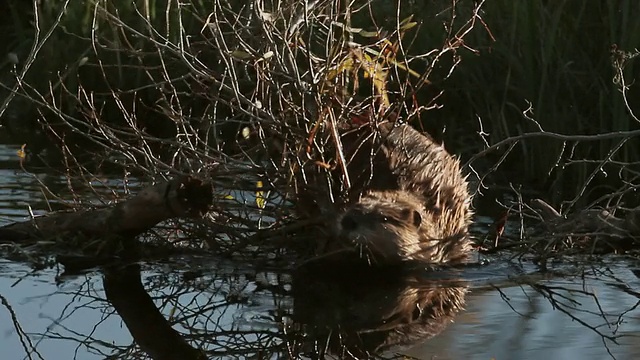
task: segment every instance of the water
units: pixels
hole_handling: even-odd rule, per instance
[[[344,272],[342,277],[325,283],[305,279],[296,281],[293,271],[261,268],[257,265],[212,258],[183,257],[152,264],[90,272],[70,277],[63,276],[62,269],[31,270],[27,265],[0,259],[0,359],[73,359],[146,358],[145,351],[157,355],[177,351],[185,355],[193,348],[204,349],[208,358],[287,358],[290,353],[309,351],[310,338],[295,337],[294,316],[307,312],[325,322],[332,322],[332,316],[350,319],[354,327],[368,328],[388,305],[408,294],[394,283],[366,284],[375,276]],[[540,274],[532,264],[511,263],[495,257],[487,265],[467,268],[453,274],[428,273],[407,287],[429,292],[444,288],[469,287],[464,310],[445,320],[432,339],[415,341],[399,350],[401,354],[423,359],[538,359],[542,358],[591,359],[631,359],[640,357],[640,313],[635,309],[640,303],[640,260],[613,257],[596,264],[576,263],[557,267],[565,276]],[[18,170],[17,146],[0,146],[0,224],[21,220],[29,215],[29,204],[35,211],[47,208],[45,199],[34,177]],[[57,189],[64,189],[65,178],[49,174],[38,174],[36,178]],[[430,279],[431,275],[457,279],[459,283],[453,285]],[[340,298],[339,305],[352,310],[344,311],[326,303],[325,299]],[[310,287],[296,293],[293,283]],[[555,304],[543,293],[553,289]],[[118,186],[116,179],[105,178],[105,183]],[[516,285],[526,280],[534,285]]]
[[[429,359],[435,356],[439,359],[605,359],[611,358],[608,349],[616,359],[634,359],[640,357],[640,348],[637,337],[640,333],[640,312],[635,311],[640,302],[639,294],[626,293],[615,287],[623,285],[635,289],[640,289],[640,281],[631,271],[629,263],[607,265],[618,278],[617,280],[603,276],[593,277],[583,280],[579,276],[545,282],[541,284],[597,294],[598,298],[576,293],[568,295],[568,299],[577,301],[573,309],[566,309],[576,320],[554,308],[549,299],[527,286],[501,288],[508,301],[497,291],[484,291],[471,294],[467,299],[467,310],[458,317],[455,323],[439,336],[406,353],[422,359]],[[608,336],[619,336],[617,346],[578,321],[583,321]],[[608,327],[602,313],[612,325]],[[558,299],[567,304],[567,300]]]

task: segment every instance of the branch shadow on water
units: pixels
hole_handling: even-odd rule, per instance
[[[154,359],[206,359],[204,353],[188,344],[184,338],[178,333],[158,310],[153,300],[142,285],[140,267],[137,263],[120,267],[112,267],[105,270],[104,283],[106,298],[115,309],[126,325],[139,347]]]
[[[104,271],[104,285],[106,297],[123,321],[140,349],[153,359],[198,359],[233,356],[254,356],[258,358],[277,358],[283,356],[298,358],[324,358],[328,353],[343,358],[377,358],[400,346],[408,346],[438,334],[450,324],[457,313],[462,310],[467,289],[456,279],[451,280],[437,279],[426,275],[424,268],[390,267],[374,267],[361,263],[322,260],[308,263],[294,270],[290,280],[293,290],[281,294],[293,299],[293,306],[283,300],[283,308],[266,312],[277,315],[268,320],[276,331],[253,330],[243,331],[238,323],[246,310],[260,302],[248,300],[245,291],[229,291],[218,308],[233,308],[235,303],[242,303],[246,308],[233,314],[235,324],[229,326],[219,317],[214,327],[210,325],[216,311],[207,304],[199,305],[197,301],[190,302],[191,313],[187,314],[178,309],[170,312],[169,321],[158,308],[158,299],[164,305],[183,302],[186,291],[176,291],[173,296],[161,298],[150,296],[142,282],[139,265],[111,266]],[[284,288],[281,283],[270,288],[274,296]],[[267,287],[263,285],[252,289],[256,292]],[[186,332],[182,333],[176,330],[177,325]],[[170,288],[180,288],[177,283]],[[263,320],[268,314],[262,313]]]

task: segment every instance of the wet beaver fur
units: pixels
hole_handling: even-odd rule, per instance
[[[355,249],[360,256],[373,263],[395,263],[407,260],[417,260],[432,263],[458,263],[468,260],[471,249],[468,231],[472,216],[471,199],[466,180],[461,171],[459,161],[448,153],[443,146],[406,124],[398,125],[386,120],[378,125],[366,125],[343,134],[341,139],[351,187],[347,191],[333,190],[333,211],[337,208],[341,210],[334,218],[334,236],[326,245],[324,252],[332,253]],[[345,176],[334,170],[334,182],[341,182],[335,176]]]

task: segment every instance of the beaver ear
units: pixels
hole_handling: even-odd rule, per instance
[[[416,210],[413,210],[412,215],[412,222],[415,227],[418,228],[420,227],[422,220],[420,212]]]

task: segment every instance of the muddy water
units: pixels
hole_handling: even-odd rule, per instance
[[[309,299],[292,296],[292,271],[257,268],[251,264],[203,258],[176,258],[161,264],[141,264],[140,268],[111,270],[109,274],[98,270],[71,277],[61,276],[62,269],[31,270],[27,265],[0,260],[0,359],[67,359],[144,358],[143,349],[155,348],[166,353],[185,344],[177,340],[169,347],[161,348],[173,338],[168,334],[143,337],[162,327],[162,320],[167,319],[189,347],[205,350],[208,358],[287,358],[292,350],[291,325],[294,303],[311,303]],[[443,330],[430,339],[415,341],[394,351],[421,359],[605,359],[609,358],[634,359],[640,357],[640,313],[636,308],[640,303],[640,260],[610,257],[597,264],[565,264],[555,269],[564,276],[540,274],[534,265],[492,258],[483,265],[462,269],[454,277],[469,289],[464,310],[455,315]],[[28,204],[35,213],[48,207],[35,179],[17,170],[16,146],[0,146],[0,225],[22,219],[29,214]],[[65,184],[63,177],[50,174],[37,174],[38,178],[49,186],[63,189]],[[157,323],[151,324],[153,310],[162,315]],[[145,306],[147,299],[153,303],[152,310]],[[143,325],[141,333],[135,331],[136,324]],[[148,315],[142,323],[137,313]],[[526,281],[533,285],[515,285]]]

